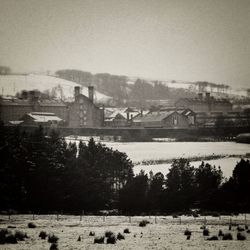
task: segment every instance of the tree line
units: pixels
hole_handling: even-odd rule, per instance
[[[83,210],[90,213],[95,213],[101,210],[108,210],[117,209],[123,214],[158,213],[170,213],[178,211],[189,211],[194,208],[206,210],[212,210],[228,212],[250,212],[250,201],[248,190],[250,183],[250,164],[248,160],[242,160],[237,163],[232,176],[228,180],[224,178],[221,169],[213,167],[208,164],[202,163],[198,168],[194,168],[187,159],[174,160],[166,176],[160,173],[146,175],[142,170],[136,177],[133,172],[133,164],[126,154],[109,148],[91,139],[87,144],[80,142],[78,146],[74,143],[67,143],[57,132],[52,131],[47,135],[41,126],[32,133],[21,131],[17,128],[11,129],[0,126],[0,157],[1,161],[0,174],[0,211],[12,209],[22,212],[32,211],[36,213],[47,213],[57,211],[62,211],[66,213],[79,213]]]
[[[60,78],[76,82],[84,86],[92,85],[100,92],[112,97],[115,101],[117,105],[131,105],[136,106],[140,108],[150,106],[150,101],[148,104],[147,101],[154,100],[172,99],[175,100],[179,99],[181,97],[191,97],[195,95],[189,91],[185,91],[184,89],[178,89],[170,88],[159,81],[155,81],[151,82],[139,78],[135,80],[134,84],[128,84],[129,78],[126,76],[113,75],[106,73],[91,74],[90,72],[86,72],[79,70],[69,69],[65,69],[56,71],[55,74]]]

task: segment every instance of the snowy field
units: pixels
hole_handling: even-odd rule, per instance
[[[223,173],[224,177],[228,178],[233,175],[232,174],[233,170],[238,162],[240,161],[240,158],[239,158],[228,157],[219,159],[204,161],[205,163],[209,163],[210,165],[218,167],[220,166]],[[160,172],[165,175],[169,172],[169,168],[171,167],[171,164],[169,163],[166,164],[144,165],[143,164],[134,166],[134,173],[137,174],[142,170],[146,171],[145,172],[145,173],[149,173],[151,171],[155,174],[158,172]],[[200,161],[196,161],[190,163],[191,166],[198,167],[200,166],[202,162]]]
[[[149,160],[170,159],[184,157],[199,157],[203,156],[220,155],[242,155],[250,152],[250,144],[244,144],[232,142],[133,142],[127,143],[104,143],[109,147],[127,153],[128,157],[134,162],[139,162],[145,160]]]
[[[40,250],[48,250],[51,244],[45,240],[41,240],[38,236],[40,231],[45,231],[48,233],[52,233],[59,237],[58,244],[58,249],[62,250],[99,249],[129,249],[133,250],[138,249],[142,250],[144,249],[195,250],[206,249],[204,250],[225,249],[234,250],[238,249],[245,250],[250,249],[250,234],[245,231],[243,234],[247,237],[245,241],[238,241],[236,238],[237,230],[235,225],[230,232],[228,225],[230,219],[229,216],[213,217],[206,217],[207,227],[210,232],[210,236],[217,235],[220,228],[224,233],[231,232],[234,240],[225,241],[220,239],[217,241],[207,241],[208,236],[203,236],[201,226],[204,225],[205,217],[200,217],[196,218],[183,216],[174,219],[172,216],[156,216],[135,217],[115,216],[84,216],[80,222],[80,216],[60,216],[58,221],[55,215],[43,216],[37,216],[32,221],[32,215],[14,215],[9,222],[8,216],[0,216],[0,228],[7,228],[8,226],[17,227],[11,231],[19,230],[26,232],[29,238],[16,244],[8,244],[0,245],[0,249],[11,250],[25,250],[29,249]],[[94,236],[89,236],[90,231],[95,232],[95,236],[103,236],[108,229],[116,234],[121,233],[125,236],[124,240],[117,241],[116,245],[104,244],[94,244]],[[244,225],[245,221],[245,217],[242,215],[232,217],[232,223],[237,224]],[[138,224],[143,218],[151,222],[145,227],[139,227]],[[185,229],[189,229],[192,233],[190,240],[187,240],[184,234]],[[34,222],[37,228],[28,228],[28,222]],[[123,229],[129,228],[130,234],[124,234]],[[246,218],[248,225],[250,217],[248,214]],[[82,241],[77,241],[80,235]]]
[[[245,144],[233,142],[128,142],[124,143],[120,142],[103,142],[106,146],[126,153],[131,160],[135,163],[134,170],[135,174],[138,174],[142,169],[147,173],[153,170],[153,173],[162,172],[164,175],[167,174],[171,164],[167,163],[157,164],[158,163],[144,165],[142,161],[153,161],[162,160],[163,162],[182,157],[185,158],[197,157],[200,159],[205,159],[206,157],[221,156],[220,159],[207,160],[203,161],[212,165],[212,166],[221,167],[223,173],[226,178],[229,178],[232,174],[233,169],[240,160],[241,156],[250,153],[250,144]],[[201,164],[201,160],[191,162],[191,166],[197,167]],[[69,141],[78,143],[78,140],[66,140],[68,143]],[[89,138],[85,138],[86,144]]]

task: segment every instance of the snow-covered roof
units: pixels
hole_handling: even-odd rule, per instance
[[[46,123],[51,121],[55,121],[58,122],[62,121],[62,119],[58,117],[53,113],[41,112],[33,112],[31,113],[27,113],[26,115],[30,117],[35,121],[33,122]]]

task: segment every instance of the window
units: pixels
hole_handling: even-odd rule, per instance
[[[177,125],[178,123],[178,117],[179,116],[175,115],[173,117],[173,125]]]

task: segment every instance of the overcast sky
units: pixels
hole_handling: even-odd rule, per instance
[[[54,70],[69,68],[78,69],[95,73],[105,72],[109,73],[134,76],[140,76],[159,79],[171,79],[193,81],[203,80],[217,83],[228,84],[235,87],[250,87],[250,0],[122,0],[8,0],[0,0],[0,65],[9,66],[14,71],[22,72]]]

